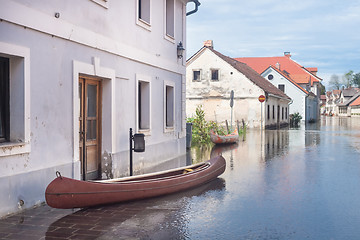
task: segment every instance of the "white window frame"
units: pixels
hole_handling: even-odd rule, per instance
[[[107,9],[108,9],[108,0],[90,0],[93,2]]]
[[[175,0],[164,0],[164,38],[169,41],[173,43],[175,43]],[[173,10],[172,8],[173,20],[172,24],[173,32],[173,36],[169,35],[167,30],[168,24],[167,14],[168,12],[167,1],[173,1]]]
[[[176,106],[175,101],[175,84],[173,81],[169,81],[165,80],[164,82],[164,86],[163,95],[164,96],[163,103],[164,103],[163,107],[164,119],[163,118],[164,126],[164,132],[170,132],[174,131],[175,127],[175,106]],[[173,111],[172,112],[172,116],[173,122],[172,126],[167,126],[167,96],[166,91],[167,93],[167,87],[171,87],[173,88],[173,92],[172,101],[173,102],[172,107]]]
[[[135,95],[136,97],[136,113],[135,111],[136,119],[136,128],[135,126],[136,132],[142,133],[146,135],[151,135],[152,123],[151,118],[152,120],[152,104],[151,97],[152,99],[151,88],[151,77],[146,75],[138,74],[136,74],[136,88],[135,86],[136,91]],[[143,129],[142,130],[139,126],[139,99],[139,93],[138,95],[139,89],[139,82],[147,82],[149,85],[149,97],[148,101],[149,105],[149,111],[148,109],[149,115],[149,124],[148,122],[149,128]]]
[[[31,151],[30,136],[30,49],[25,47],[6,43],[0,41],[0,55],[3,57],[9,58],[10,92],[10,141],[6,142],[0,143],[0,157],[28,153]],[[13,111],[11,106],[15,105],[19,107],[18,104],[22,105],[21,119],[17,116],[13,116],[14,111]],[[18,95],[23,95],[22,103],[19,103],[20,99],[15,96]],[[20,88],[13,87],[13,82],[16,85],[20,85]],[[16,90],[16,95],[11,93]],[[16,98],[16,101],[13,99]]]
[[[140,18],[139,13],[139,0],[135,0],[136,2],[136,24],[141,27],[149,31],[151,31],[152,13],[152,0],[147,0],[145,1],[149,1],[149,22],[148,22],[145,20]]]

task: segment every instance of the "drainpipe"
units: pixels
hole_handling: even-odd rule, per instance
[[[198,1],[200,0],[190,0],[187,2],[193,2],[195,5],[195,9],[191,11],[186,13],[186,16],[188,16],[197,12],[198,11],[198,7],[202,4]]]

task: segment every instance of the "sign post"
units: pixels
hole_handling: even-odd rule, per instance
[[[263,103],[266,99],[264,95],[260,95],[258,98],[258,99],[261,104],[261,129],[262,131],[263,116]]]
[[[232,133],[232,124],[233,112],[234,98],[234,92],[232,89],[230,95],[230,100],[231,114],[231,123],[230,130]]]

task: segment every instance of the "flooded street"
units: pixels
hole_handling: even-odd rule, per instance
[[[196,199],[188,204],[188,208],[196,211],[190,211],[186,214],[187,224],[187,235],[191,239],[358,239],[360,235],[360,123],[360,119],[340,118],[323,118],[320,124],[306,126],[299,130],[265,131],[264,135],[257,131],[249,131],[246,136],[246,140],[241,142],[236,146],[226,148],[222,150],[228,164],[226,171],[221,177],[225,180],[225,187],[208,193],[202,198]],[[211,152],[221,152],[219,148]]]
[[[200,152],[193,149],[191,158],[197,161],[206,160],[212,155],[222,154],[227,162],[227,169],[218,179],[192,190],[157,198],[86,209],[66,210],[58,210],[43,206],[0,220],[0,239],[22,239],[25,235],[27,239],[317,239],[360,239],[360,118],[323,118],[318,124],[304,126],[297,130],[268,130],[264,132],[249,130],[244,138],[237,144],[224,147],[216,147]]]

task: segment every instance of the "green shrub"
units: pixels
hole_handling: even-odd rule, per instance
[[[297,112],[295,113],[290,115],[290,126],[293,127],[299,127],[299,124],[302,118],[302,116]]]

